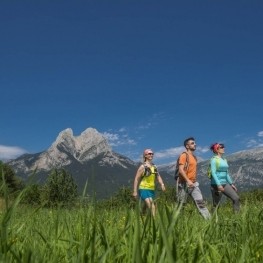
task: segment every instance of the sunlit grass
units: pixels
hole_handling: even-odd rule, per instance
[[[168,204],[159,205],[157,216],[153,219],[150,214],[142,216],[138,207],[132,209],[123,207],[112,209],[97,207],[95,203],[87,207],[75,209],[61,209],[33,208],[19,205],[19,198],[7,209],[2,208],[0,217],[1,221],[0,262],[130,262],[234,262],[263,262],[263,211],[260,204],[256,205],[243,204],[241,214],[233,214],[231,207],[225,206],[221,207],[218,212],[210,221],[205,221],[191,204],[182,211],[176,209],[174,205]]]

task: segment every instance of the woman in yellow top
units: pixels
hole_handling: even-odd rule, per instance
[[[152,150],[150,149],[146,149],[143,153],[143,164],[140,165],[138,169],[135,177],[134,184],[133,196],[136,198],[139,196],[144,201],[146,205],[151,211],[153,216],[155,216],[156,212],[156,206],[154,202],[155,194],[155,183],[156,179],[157,179],[161,187],[162,191],[165,191],[165,187],[162,179],[158,171],[157,172],[157,168],[152,162],[154,154]]]

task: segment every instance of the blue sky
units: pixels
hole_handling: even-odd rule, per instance
[[[172,162],[183,149],[182,144],[184,139],[194,135],[198,146],[196,154],[203,158],[208,158],[211,154],[208,149],[212,142],[222,142],[226,144],[226,154],[242,150],[263,146],[262,104],[263,64],[263,36],[262,32],[263,18],[263,1],[198,1],[194,0],[176,1],[113,1],[70,1],[66,0],[50,1],[11,1],[3,0],[0,4],[0,76],[1,98],[0,160],[15,158],[24,153],[37,153],[48,149],[62,130],[72,128],[75,137],[90,126],[107,136],[114,151],[138,161],[144,148],[152,148],[155,152],[155,162],[159,164]]]

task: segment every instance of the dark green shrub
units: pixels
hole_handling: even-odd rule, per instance
[[[78,194],[77,191],[77,185],[74,180],[72,176],[66,170],[62,169],[59,170],[55,169],[49,174],[47,181],[43,188],[43,192],[41,196],[42,200],[43,203],[47,206],[69,206],[73,204]]]
[[[27,186],[24,193],[23,197],[21,201],[23,203],[31,205],[40,205],[41,203],[41,198],[42,186],[41,186],[37,184],[33,184],[28,186]]]
[[[18,191],[22,190],[24,186],[22,180],[17,177],[16,176],[14,170],[8,165],[0,161],[0,196],[4,196],[17,193]]]

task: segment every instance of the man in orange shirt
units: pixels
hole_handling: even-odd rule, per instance
[[[178,195],[178,200],[180,204],[185,204],[189,195],[194,201],[197,208],[200,213],[205,219],[209,219],[211,217],[203,199],[203,197],[199,187],[199,183],[197,181],[197,159],[193,153],[196,149],[195,139],[192,137],[185,139],[184,144],[186,151],[181,154],[178,161],[179,167],[178,190],[177,197]]]

